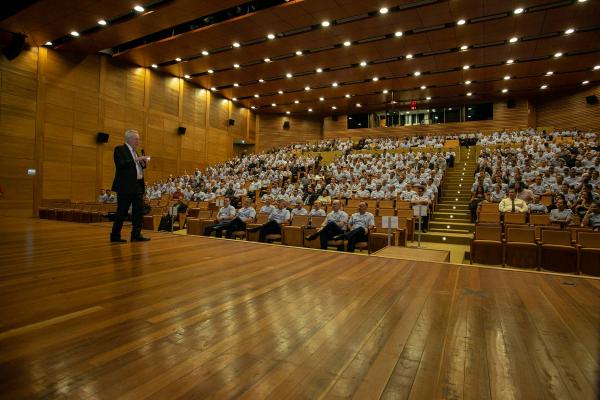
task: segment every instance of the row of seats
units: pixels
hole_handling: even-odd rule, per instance
[[[587,228],[573,228],[561,229],[555,226],[506,225],[504,231],[502,226],[482,224],[477,224],[475,229],[474,237],[471,241],[470,258],[471,263],[494,265],[502,265],[519,268],[533,268],[537,270],[545,270],[557,272],[584,274],[596,276],[600,276],[600,233]]]
[[[102,222],[108,214],[116,212],[116,203],[74,203],[66,201],[67,202],[44,202],[44,205],[39,208],[39,218],[83,223]]]

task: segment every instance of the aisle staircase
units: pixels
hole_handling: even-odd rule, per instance
[[[429,223],[429,232],[421,235],[421,240],[425,242],[433,242],[468,245],[475,227],[470,221],[470,215],[468,206],[471,194],[470,190],[477,164],[475,147],[460,147],[460,161],[456,161],[454,167],[447,170],[443,184],[441,197]]]

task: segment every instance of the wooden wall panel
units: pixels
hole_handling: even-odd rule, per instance
[[[557,129],[590,130],[597,132],[600,130],[600,104],[587,104],[586,97],[594,95],[600,98],[600,84],[586,89],[576,93],[555,98],[550,97],[537,103],[536,102],[537,116],[537,125],[541,127],[549,127]]]
[[[209,120],[209,124],[211,128],[227,131],[228,127],[229,111],[229,101],[226,99],[211,95],[210,108],[209,114],[210,114]]]
[[[256,116],[259,120],[259,132],[258,147],[257,151],[262,151],[277,147],[285,146],[292,143],[304,142],[317,140],[321,139],[322,121],[320,118],[299,118],[266,114]],[[283,125],[285,121],[289,121],[290,129],[284,129]]]
[[[255,143],[256,139],[256,127],[257,117],[255,113],[251,112],[249,112],[249,116],[248,121],[249,119],[248,136],[248,141],[252,143]]]

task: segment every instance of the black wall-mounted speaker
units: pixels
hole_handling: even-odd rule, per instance
[[[177,132],[180,135],[184,135],[186,132],[186,128],[184,127],[178,127]]]
[[[515,108],[516,104],[516,101],[513,99],[508,99],[506,103],[506,107],[509,108]]]
[[[13,60],[21,53],[25,46],[25,42],[26,36],[22,34],[18,33],[7,32],[5,36],[4,34],[1,46],[3,55],[9,60]]]
[[[290,129],[290,122],[288,121],[284,121],[283,125],[283,129]]]
[[[332,115],[332,121],[338,121],[338,116],[336,115]]]
[[[110,134],[103,132],[98,132],[97,135],[96,139],[96,143],[107,143],[109,139]]]
[[[235,124],[235,120],[233,119],[229,119],[228,121],[228,125],[230,126],[234,126]]]
[[[597,104],[598,102],[598,97],[595,95],[589,95],[591,96],[587,96],[586,99],[587,104]]]

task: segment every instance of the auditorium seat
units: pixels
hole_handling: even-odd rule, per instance
[[[571,244],[571,233],[565,230],[543,229],[541,233],[539,264],[542,269],[557,272],[566,272],[570,273],[577,272],[577,249]]]
[[[529,224],[534,226],[539,225],[551,225],[550,221],[549,214],[530,214],[529,217]]]
[[[309,217],[306,215],[297,215],[292,218],[290,225],[282,227],[283,235],[282,244],[287,245],[299,247],[303,247],[304,237],[304,230],[308,225],[309,221]]]
[[[396,203],[396,209],[399,210],[411,209],[411,203],[408,201],[401,200],[397,200]]]
[[[503,252],[501,227],[499,226],[476,225],[473,239],[471,240],[470,253],[470,261],[471,263],[475,262],[480,264],[499,265],[503,264]]]
[[[505,212],[503,217],[505,225],[506,224],[525,224],[526,222],[526,215],[525,213],[521,213]]]
[[[389,200],[381,199],[383,200],[379,200],[377,204],[377,207],[381,209],[394,209],[394,200]]]
[[[479,212],[482,213],[498,213],[499,209],[498,204],[494,203],[490,203],[484,202],[480,204]]]
[[[578,241],[577,245],[579,265],[578,269],[580,273],[593,276],[600,277],[600,232],[592,232],[590,231],[586,232],[580,231],[578,234]]]
[[[493,223],[498,224],[500,223],[500,213],[498,212],[480,212],[478,218],[478,223],[487,224]]]
[[[259,238],[259,232],[253,232],[249,231],[249,229],[259,227],[267,222],[268,222],[269,214],[267,213],[259,213],[256,218],[256,222],[255,223],[247,224],[246,228],[246,238],[249,242],[250,241],[258,242]]]
[[[506,231],[504,264],[512,267],[525,268],[538,268],[538,246],[535,239],[535,231],[532,227],[522,228],[508,227]]]

